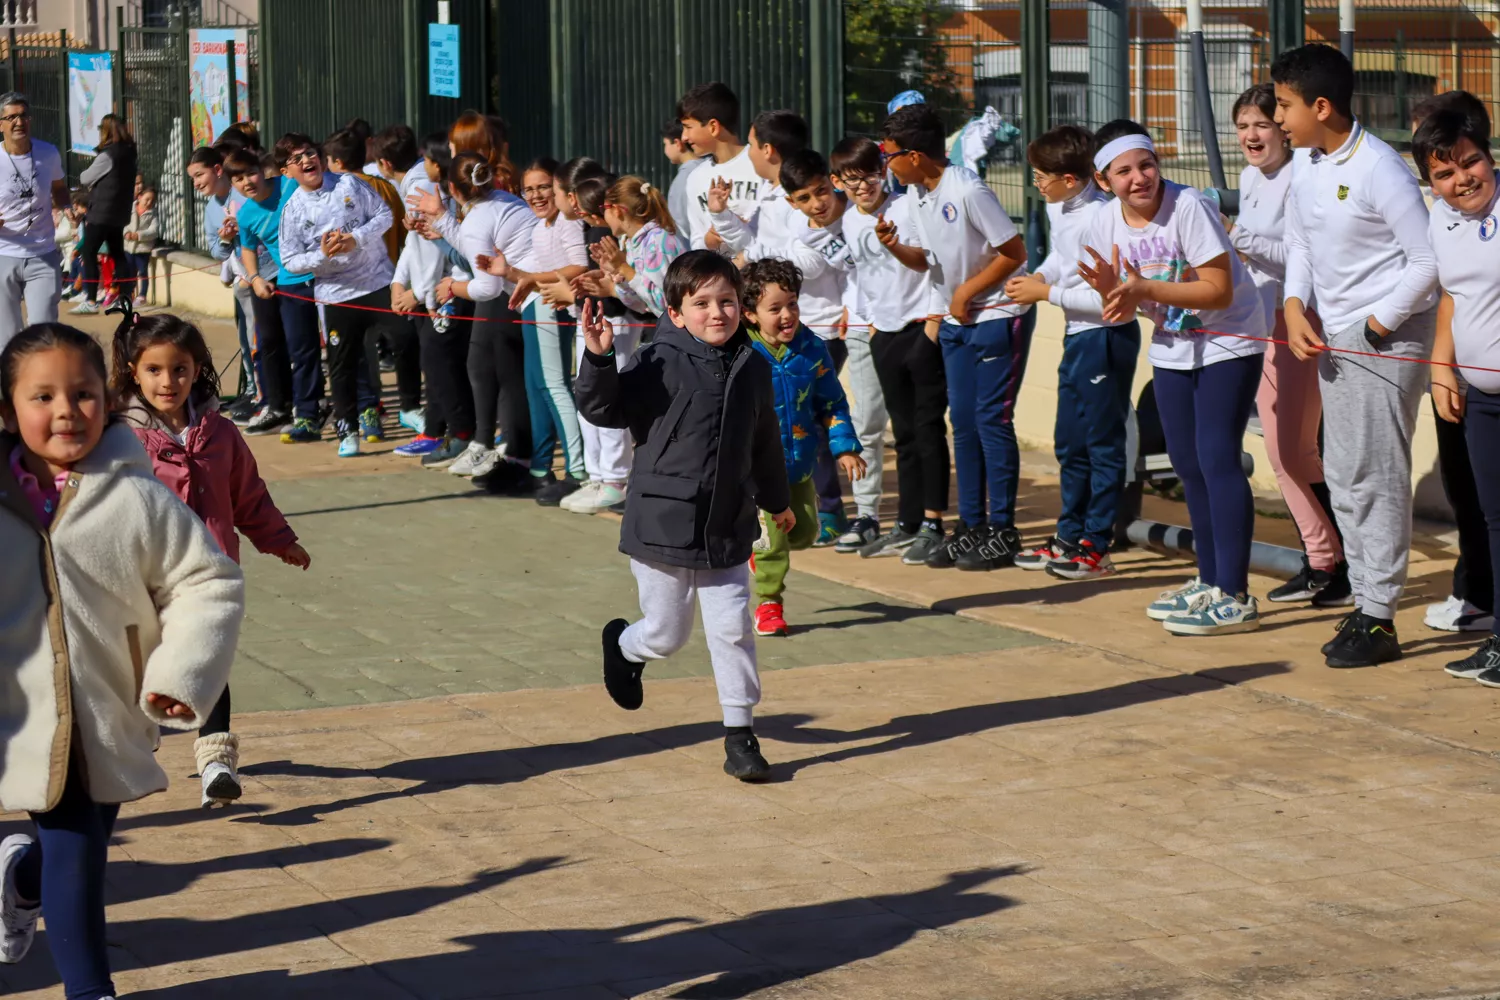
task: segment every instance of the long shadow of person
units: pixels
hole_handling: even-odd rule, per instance
[[[631,993],[701,979],[670,994],[681,1000],[733,1000],[881,955],[902,946],[921,931],[994,914],[1018,904],[1008,896],[971,890],[1023,870],[1012,865],[949,874],[938,884],[925,889],[772,909],[709,926],[684,918],[599,928],[570,928],[478,934],[452,939],[468,950],[375,962],[365,968],[328,970],[293,976],[282,970],[246,974],[133,994],[137,1000],[185,1000],[357,996],[364,1000],[411,997],[455,998],[491,995],[500,983],[507,994],[555,993],[613,984],[632,984]],[[193,926],[153,927],[154,932],[193,936]],[[662,934],[645,934],[678,924],[687,924]]]

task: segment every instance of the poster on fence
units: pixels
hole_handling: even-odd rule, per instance
[[[112,85],[112,57],[110,53],[68,53],[68,108],[70,147],[71,152],[93,155],[98,145],[100,121],[112,111],[113,102]]]
[[[231,123],[249,119],[249,84],[248,35],[246,29],[192,29],[189,33],[189,60],[192,145],[196,147],[212,143]],[[234,109],[230,106],[228,54],[232,42],[235,53],[235,79],[236,99]]]

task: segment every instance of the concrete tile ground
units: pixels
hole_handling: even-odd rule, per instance
[[[1274,608],[1262,632],[1226,640],[1171,640],[1139,615],[1143,601],[1187,570],[1180,561],[1132,553],[1116,578],[1081,586],[1018,573],[943,574],[815,552],[799,554],[788,607],[802,632],[759,648],[767,671],[759,728],[777,774],[768,786],[740,786],[721,775],[714,695],[699,645],[650,674],[644,709],[619,713],[594,684],[598,623],[630,608],[631,588],[610,522],[467,495],[459,483],[380,457],[337,466],[322,451],[254,443],[316,561],[305,576],[262,556],[247,557],[251,613],[234,679],[247,787],[243,805],[215,814],[197,810],[188,736],[168,737],[161,752],[175,787],[125,809],[110,858],[110,936],[120,989],[131,997],[612,998],[1151,998],[1155,1000],[1324,1000],[1471,996],[1499,989],[1500,787],[1494,693],[1440,673],[1453,641],[1421,630],[1418,605],[1442,593],[1448,555],[1424,539],[1413,563],[1413,593],[1399,620],[1409,658],[1378,670],[1329,672],[1315,655],[1331,616]],[[6,996],[60,997],[43,938],[27,962],[0,971]],[[1043,463],[1032,461],[1023,492],[1023,527],[1041,537],[1056,502]],[[1263,519],[1257,537],[1285,539],[1287,523]],[[1162,504],[1153,515],[1180,522],[1181,507]]]

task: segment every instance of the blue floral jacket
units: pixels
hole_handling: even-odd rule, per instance
[[[848,403],[828,350],[821,340],[803,325],[789,344],[781,344],[748,327],[754,347],[768,359],[772,368],[776,411],[782,434],[784,452],[789,483],[801,482],[813,475],[818,439],[813,430],[818,423],[828,428],[830,451],[836,456],[848,453],[857,454],[862,450],[851,425]]]

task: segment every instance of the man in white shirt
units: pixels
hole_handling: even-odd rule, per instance
[[[882,149],[897,180],[910,186],[914,219],[928,258],[927,275],[946,312],[938,335],[944,358],[958,482],[960,527],[926,565],[985,571],[1012,565],[1022,543],[1013,519],[1019,474],[1019,451],[1013,427],[1014,407],[1025,369],[1035,317],[1034,308],[1010,301],[1002,290],[1007,279],[1025,267],[1024,242],[992,190],[971,170],[947,162],[943,121],[929,105],[919,104],[901,108],[884,122]]]
[[[1399,359],[1428,359],[1434,341],[1437,267],[1428,234],[1428,212],[1416,180],[1397,153],[1352,117],[1353,68],[1336,48],[1310,44],[1281,54],[1272,66],[1278,121],[1295,148],[1287,225],[1287,265],[1284,312],[1290,348],[1302,361],[1319,363],[1325,419],[1325,475],[1343,538],[1356,608],[1324,650],[1327,666],[1368,667],[1401,657],[1393,617],[1406,580],[1412,514],[1411,443],[1420,404],[1428,383],[1428,367]],[[1318,337],[1305,313],[1315,304],[1327,339]],[[1329,352],[1328,348],[1390,356],[1377,359]]]
[[[711,161],[695,169],[686,182],[688,225],[692,249],[707,249],[706,237],[713,224],[709,208],[709,187],[721,182],[728,185],[726,208],[742,219],[749,218],[759,206],[762,182],[751,159],[748,147],[738,138],[739,101],[725,84],[714,82],[694,86],[678,101],[677,116],[683,127],[683,140],[696,154],[705,155]],[[734,256],[728,247],[720,247],[719,252]]]
[[[25,323],[32,324],[57,320],[61,289],[61,253],[56,244],[52,207],[68,209],[70,200],[58,148],[30,136],[31,116],[28,98],[13,91],[0,98],[0,127],[4,156],[0,160],[0,349],[23,328],[22,303],[26,309]]]
[[[1441,285],[1431,379],[1434,408],[1440,420],[1464,430],[1478,501],[1488,525],[1489,569],[1493,580],[1500,558],[1500,465],[1493,459],[1500,450],[1500,239],[1500,190],[1490,145],[1488,116],[1481,105],[1466,111],[1454,106],[1431,114],[1415,132],[1411,153],[1435,197],[1428,225]],[[1500,687],[1500,642],[1492,618],[1490,634],[1470,655],[1445,666],[1452,676],[1475,679],[1485,686]]]

